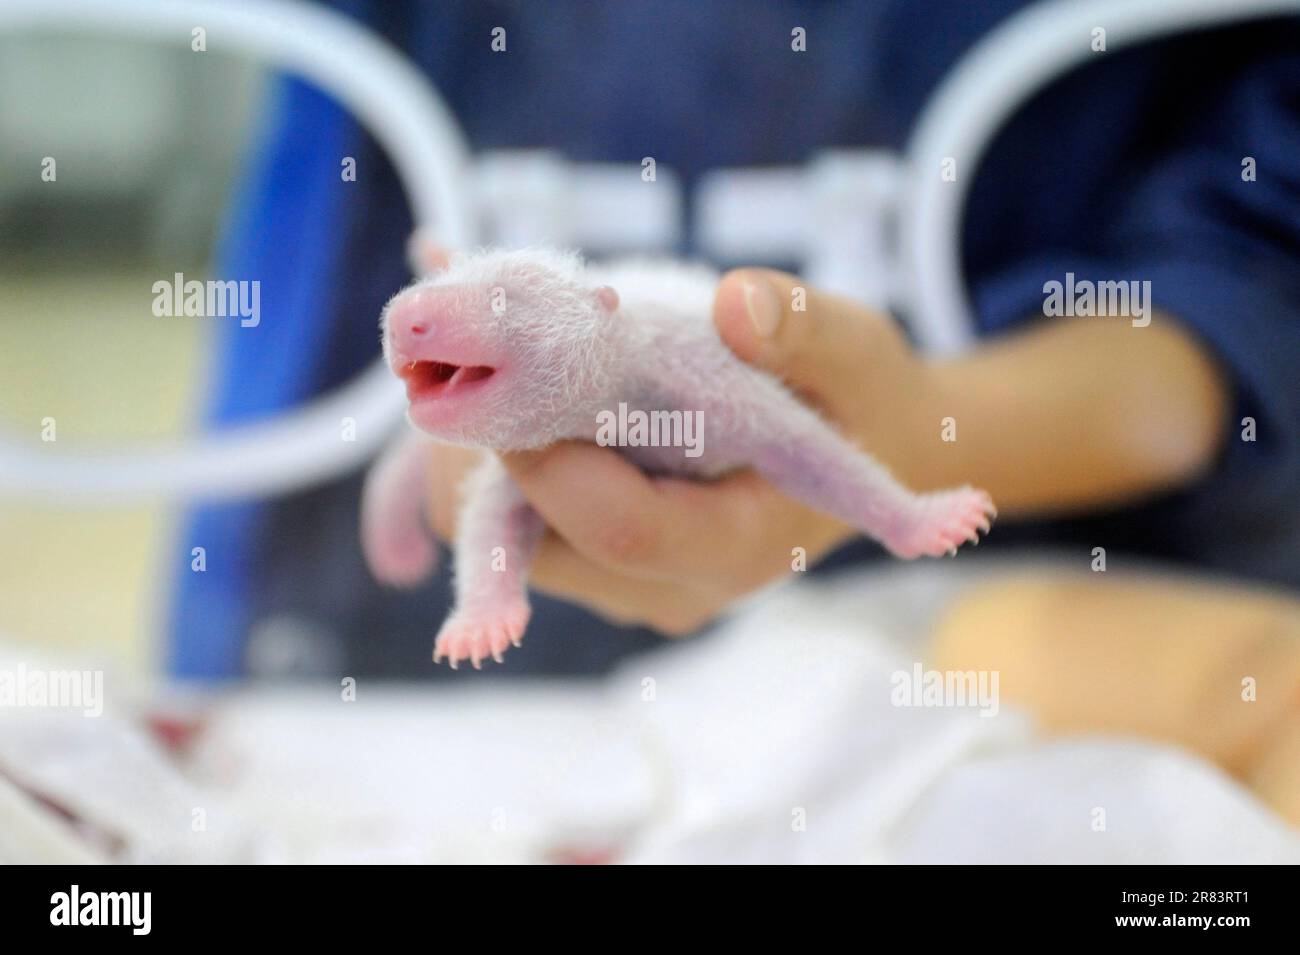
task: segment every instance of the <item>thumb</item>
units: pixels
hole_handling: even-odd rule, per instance
[[[720,336],[737,358],[773,373],[797,391],[826,402],[843,393],[843,386],[862,379],[885,334],[898,334],[890,318],[848,300],[807,287],[797,276],[767,269],[740,269],[727,273],[719,284],[714,303],[714,324]]]

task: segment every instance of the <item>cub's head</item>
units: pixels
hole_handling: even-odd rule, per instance
[[[445,268],[405,289],[386,305],[382,319],[384,353],[391,370],[406,383],[410,420],[418,428],[449,443],[508,450],[542,447],[570,434],[594,418],[595,410],[606,404],[615,360],[617,293],[609,287],[594,288],[585,281],[581,261],[576,255],[537,250],[489,251],[453,256]]]

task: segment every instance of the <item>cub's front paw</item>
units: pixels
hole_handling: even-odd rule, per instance
[[[435,664],[445,657],[453,669],[457,668],[459,661],[469,659],[476,669],[480,669],[483,660],[491,658],[500,663],[504,662],[504,653],[511,644],[519,646],[530,615],[530,609],[526,601],[521,600],[486,609],[456,610],[445,621],[436,639],[433,658]]]
[[[904,559],[926,556],[953,555],[961,544],[968,542],[978,543],[980,532],[988,533],[996,511],[988,494],[978,489],[964,487],[922,495],[916,503],[915,509],[900,522],[898,533],[883,542],[892,553]]]
[[[363,527],[362,546],[366,562],[375,579],[388,586],[400,588],[414,587],[429,576],[437,565],[437,551],[429,535],[420,526],[398,527],[381,525]]]

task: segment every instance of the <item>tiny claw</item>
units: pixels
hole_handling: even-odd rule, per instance
[[[947,556],[951,557],[955,557],[957,553],[957,547],[952,547],[947,551]]]
[[[503,654],[499,651],[494,651],[492,655],[494,661],[499,664],[504,664],[504,658]]]
[[[522,638],[518,637],[512,639],[512,643],[514,647],[518,648],[522,646]]]
[[[449,657],[449,661],[451,669],[456,670],[458,669],[458,661],[453,657]]]

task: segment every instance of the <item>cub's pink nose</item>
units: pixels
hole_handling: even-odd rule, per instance
[[[400,297],[391,305],[388,320],[388,331],[395,345],[403,349],[416,346],[420,342],[428,340],[436,330],[432,306],[426,295],[417,293],[406,297]]]

